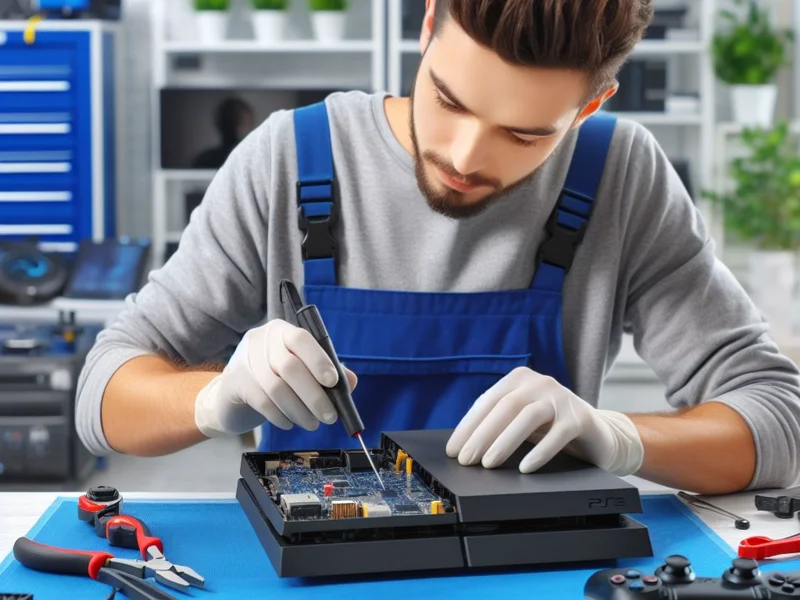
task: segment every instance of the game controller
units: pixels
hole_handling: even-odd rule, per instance
[[[671,555],[651,575],[632,569],[609,569],[596,572],[587,580],[584,591],[585,600],[614,600],[641,599],[698,600],[746,598],[768,600],[776,600],[800,598],[800,573],[761,572],[758,563],[751,559],[733,558],[731,567],[725,570],[719,578],[697,577],[688,558],[678,555]]]

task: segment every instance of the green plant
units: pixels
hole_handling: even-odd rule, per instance
[[[712,47],[716,74],[723,82],[734,85],[739,84],[757,85],[771,82],[779,69],[787,63],[786,44],[794,38],[792,31],[777,31],[771,27],[768,13],[760,8],[755,0],[733,0],[738,6],[747,3],[742,19],[732,11],[724,10],[719,12],[720,17],[729,24],[727,28],[714,36]]]
[[[345,11],[347,8],[347,0],[309,0],[309,8],[313,11]]]
[[[200,11],[227,11],[229,8],[230,0],[193,0],[195,10]]]
[[[788,124],[782,122],[772,129],[744,129],[742,139],[749,152],[746,156],[731,160],[729,167],[734,189],[723,195],[705,190],[702,194],[722,207],[725,228],[741,241],[748,242],[763,250],[795,250],[800,248],[800,157],[792,140]]]
[[[289,0],[252,0],[252,5],[255,10],[286,10],[288,7]]]

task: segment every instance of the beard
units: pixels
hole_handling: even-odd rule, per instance
[[[500,181],[477,175],[465,177],[443,158],[434,152],[428,150],[421,153],[416,132],[414,113],[414,91],[413,86],[410,94],[409,127],[413,151],[414,169],[418,187],[430,208],[437,213],[452,219],[463,219],[476,216],[482,213],[493,204],[509,195],[515,190],[531,181],[539,171],[541,165],[526,176],[510,185],[503,187]],[[442,191],[436,188],[425,171],[425,164],[433,165],[451,177],[470,186],[483,185],[495,190],[479,200],[470,202],[465,201],[467,194],[447,187]]]

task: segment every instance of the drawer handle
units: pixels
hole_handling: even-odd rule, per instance
[[[39,14],[33,16],[28,20],[23,36],[25,43],[29,45],[35,43],[36,33],[36,27],[41,20],[43,20],[43,16]]]
[[[61,225],[57,224],[52,225],[44,224],[33,224],[29,225],[0,225],[0,235],[68,235],[72,233],[73,229],[71,225],[65,224]]]
[[[71,170],[71,164],[68,162],[53,162],[31,163],[14,163],[8,162],[6,163],[0,162],[0,174],[23,174],[36,173],[40,174],[49,173],[69,173]]]
[[[68,191],[63,191],[47,192],[35,191],[33,192],[0,192],[0,202],[70,202],[72,199],[72,193]]]

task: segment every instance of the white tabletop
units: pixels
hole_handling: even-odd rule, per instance
[[[707,498],[715,505],[751,521],[751,527],[747,530],[739,530],[734,527],[732,519],[703,510],[695,510],[696,514],[714,531],[735,550],[742,539],[757,535],[764,535],[774,539],[788,536],[797,533],[800,529],[797,518],[787,519],[779,519],[770,513],[755,510],[754,493],[742,493],[734,495]],[[16,539],[25,535],[58,496],[78,496],[85,492],[66,493],[62,492],[10,492],[0,494],[0,561],[10,553]],[[234,499],[233,493],[212,494],[208,493],[189,494],[185,493],[138,493],[119,491],[125,499],[154,499],[163,500],[172,498],[191,499]],[[674,491],[634,478],[628,479],[638,486],[641,494],[666,493],[674,493]]]

